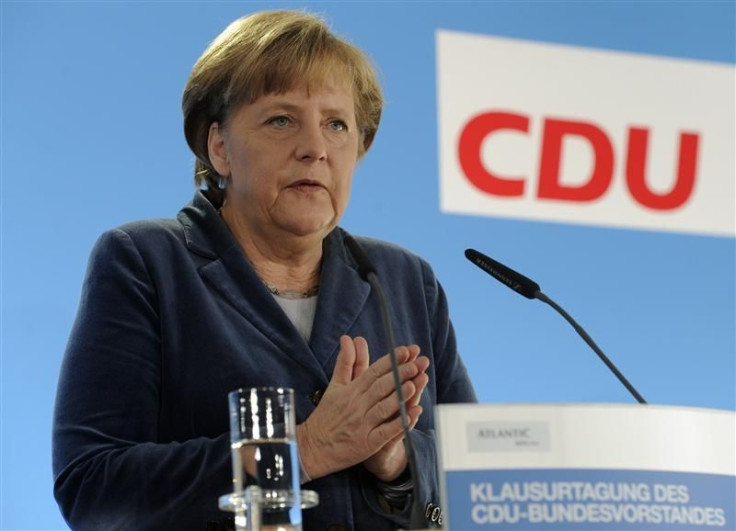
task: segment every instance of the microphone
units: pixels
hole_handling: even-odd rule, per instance
[[[529,299],[538,299],[549,305],[568,321],[582,338],[596,353],[602,361],[639,403],[646,404],[645,400],[610,360],[581,326],[561,307],[541,291],[537,283],[510,268],[473,249],[466,249],[465,254],[466,258],[508,287]]]
[[[473,249],[466,249],[465,254],[466,258],[488,273],[499,281],[520,294],[529,299],[535,299],[540,292],[540,288],[537,283],[515,271],[483,254]]]
[[[404,444],[410,473],[414,482],[411,513],[410,529],[426,529],[425,516],[417,495],[417,488],[418,476],[414,450],[410,435],[409,421],[407,413],[400,379],[398,363],[395,350],[396,346],[388,303],[377,275],[375,265],[355,239],[350,234],[345,234],[343,240],[350,253],[357,264],[358,272],[362,279],[370,284],[377,294],[391,362],[395,390],[399,403],[399,413],[401,420],[404,437]]]

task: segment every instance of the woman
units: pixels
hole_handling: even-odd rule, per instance
[[[331,34],[320,19],[298,12],[262,12],[233,22],[208,48],[195,65],[184,92],[183,103],[186,139],[197,157],[195,179],[201,189],[175,219],[132,223],[104,234],[93,249],[77,318],[64,359],[57,397],[54,432],[55,496],[73,529],[202,529],[223,517],[216,507],[217,496],[232,490],[226,394],[234,388],[273,385],[295,390],[302,482],[320,494],[320,506],[304,512],[304,529],[391,529],[408,524],[411,486],[393,388],[376,296],[358,274],[355,262],[343,243],[345,232],[337,226],[347,204],[355,163],[370,147],[378,126],[383,102],[375,74],[362,52]],[[417,496],[430,515],[438,502],[433,417],[425,412],[438,402],[475,401],[473,390],[457,352],[444,294],[425,261],[386,242],[358,239],[375,263],[392,307],[397,343],[404,391],[418,461]]]

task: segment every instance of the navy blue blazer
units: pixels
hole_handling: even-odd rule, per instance
[[[53,433],[54,494],[69,525],[78,530],[205,530],[207,523],[227,516],[217,509],[217,497],[232,490],[227,393],[235,388],[272,385],[294,388],[298,424],[314,411],[313,393],[328,386],[342,334],[367,338],[373,362],[386,351],[377,296],[360,276],[342,241],[343,229],[337,228],[325,238],[317,311],[309,345],[298,333],[249,264],[244,253],[205,195],[199,191],[192,202],[178,213],[177,219],[135,222],[107,232],[98,240],[90,259],[77,316],[64,357],[58,386]],[[375,263],[391,306],[397,344],[418,344],[429,359],[429,382],[421,401],[424,412],[411,435],[417,450],[421,504],[439,504],[432,403],[476,401],[473,389],[458,353],[444,293],[426,262],[400,247],[360,237],[359,242]],[[304,531],[323,530],[336,523],[346,529],[378,531],[408,525],[409,508],[391,515],[378,506],[374,479],[360,465],[304,484],[320,494],[319,507],[304,511]]]

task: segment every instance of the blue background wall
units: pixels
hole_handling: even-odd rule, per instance
[[[355,176],[352,201],[342,224],[351,231],[398,242],[430,260],[447,291],[460,344],[482,402],[632,402],[630,397],[565,323],[548,308],[516,296],[464,261],[463,249],[474,246],[536,279],[547,293],[574,314],[651,403],[734,409],[735,239],[516,221],[440,214],[438,194],[435,37],[437,28],[721,63],[735,64],[734,2],[376,2],[335,3],[73,2],[7,2],[0,3],[2,59],[0,86],[2,233],[1,446],[0,529],[66,529],[53,500],[50,455],[51,416],[59,364],[75,313],[89,249],[101,231],[133,219],[173,216],[192,196],[192,159],[181,132],[180,95],[192,65],[209,41],[233,19],[257,9],[300,6],[325,15],[335,29],[372,54],[382,73],[387,105],[376,142]]]

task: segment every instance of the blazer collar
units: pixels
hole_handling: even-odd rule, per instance
[[[231,247],[239,245],[225,224],[219,216],[219,205],[215,205],[210,201],[202,190],[198,190],[191,203],[187,205],[178,213],[177,218],[183,228],[186,244],[191,251],[204,257],[215,259],[227,252]]]
[[[323,241],[323,253],[318,304],[309,345],[301,337],[256,273],[226,224],[222,221],[216,208],[202,191],[198,191],[192,202],[181,210],[177,217],[183,228],[187,245],[191,252],[213,260],[200,268],[200,274],[233,306],[280,350],[281,354],[297,361],[327,384],[331,376],[339,346],[340,335],[351,333],[351,328],[362,312],[370,292],[370,286],[360,278],[353,260],[343,243],[344,231],[337,227]]]

